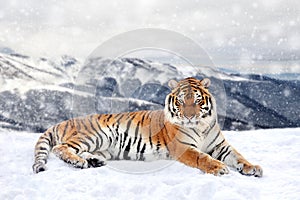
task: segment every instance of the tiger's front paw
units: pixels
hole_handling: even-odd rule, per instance
[[[216,176],[220,176],[226,174],[230,173],[229,172],[229,171],[225,164],[217,160],[211,160],[211,161],[208,166],[207,170],[204,171],[207,173],[214,174]]]
[[[258,165],[252,165],[242,163],[238,164],[238,165],[237,169],[241,174],[249,176],[262,177],[263,175],[263,169]]]

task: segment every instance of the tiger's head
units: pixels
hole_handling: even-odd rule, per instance
[[[178,82],[174,80],[169,80],[169,86],[173,91],[166,97],[165,102],[165,109],[164,111],[168,121],[174,124],[180,125],[188,127],[196,127],[200,122],[204,118],[208,117],[212,117],[213,113],[212,112],[214,100],[211,94],[209,93],[208,88],[210,84],[210,80],[206,78],[202,80],[195,79],[190,77],[182,80]]]

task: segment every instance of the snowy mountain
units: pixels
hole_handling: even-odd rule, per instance
[[[76,169],[65,163],[51,153],[47,164],[48,170],[38,174],[33,174],[31,167],[33,163],[33,148],[40,134],[28,132],[17,132],[0,129],[0,154],[5,156],[0,156],[0,185],[1,189],[0,199],[26,199],[30,200],[41,199],[71,199],[160,199],[220,199],[224,200],[263,199],[299,199],[300,193],[300,174],[299,169],[300,165],[299,152],[300,139],[299,128],[293,129],[278,129],[247,131],[240,133],[233,131],[225,132],[225,136],[229,142],[243,154],[250,162],[261,165],[264,170],[264,176],[260,178],[243,176],[231,168],[229,174],[219,177],[203,173],[197,169],[189,167],[175,161],[156,161],[152,162],[130,161],[109,161],[106,166],[98,168]]]
[[[165,95],[170,92],[167,83],[170,79],[181,79],[187,76],[194,76],[199,78],[208,77],[212,80],[211,91],[217,99],[220,122],[224,130],[239,130],[263,128],[300,127],[300,81],[277,79],[260,75],[243,75],[205,67],[197,69],[183,66],[178,66],[167,63],[161,63],[135,58],[122,58],[114,60],[98,57],[89,59],[84,63],[70,56],[62,56],[58,61],[45,58],[34,58],[16,53],[12,50],[0,54],[0,127],[20,130],[43,131],[50,126],[68,118],[93,113],[111,113],[149,109],[163,109]]]

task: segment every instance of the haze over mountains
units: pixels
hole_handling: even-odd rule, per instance
[[[112,60],[105,58],[92,58],[84,63],[70,56],[63,56],[57,60],[50,60],[46,58],[32,58],[28,56],[19,54],[8,48],[2,50],[0,54],[0,126],[6,128],[35,131],[41,132],[56,123],[69,118],[94,113],[111,113],[133,111],[145,109],[163,109],[165,96],[170,92],[167,84],[170,79],[183,79],[187,74],[198,78],[209,77],[212,82],[211,91],[217,99],[220,124],[227,130],[241,130],[266,128],[300,127],[300,87],[299,74],[266,75],[244,74],[224,69],[201,68],[194,70],[188,67],[174,65],[170,63],[162,63],[134,58],[123,58],[116,60]]]

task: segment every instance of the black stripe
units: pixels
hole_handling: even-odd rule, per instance
[[[211,141],[207,147],[207,149],[214,143],[219,136],[221,132],[220,129],[219,131],[216,135],[214,139]]]
[[[119,136],[119,132],[120,120],[123,118],[124,114],[122,113],[117,114],[115,117],[115,121],[117,122],[113,123],[112,128],[112,130],[107,124],[107,126],[115,139],[115,144],[118,140]]]
[[[90,145],[86,140],[82,139],[79,141],[83,144],[87,146],[87,151],[90,151],[91,150],[91,146]]]
[[[209,154],[211,157],[213,153],[213,152],[219,148],[221,144],[225,142],[225,139],[223,139],[219,144],[215,145],[215,147],[210,151],[206,153]],[[224,148],[224,147],[223,146],[223,148]]]
[[[171,103],[171,98],[172,97],[168,96],[168,106],[167,104],[168,108],[168,111],[172,114],[170,107]],[[172,117],[173,117],[173,116],[172,115]]]
[[[219,160],[221,160],[221,158],[228,150],[230,146],[227,146],[223,152],[220,152],[220,153],[216,159]]]
[[[120,119],[123,115],[123,113],[119,113],[114,115],[116,116],[114,118],[117,120],[115,121],[119,120],[116,118],[120,117]]]
[[[229,150],[227,154],[222,158],[222,161],[225,161],[226,157],[231,153],[231,150]]]
[[[163,141],[164,145],[169,152],[169,149],[167,145],[167,143],[164,136],[163,137]]]
[[[141,134],[137,145],[137,153],[141,152],[140,151],[140,147],[142,140]]]
[[[114,116],[115,120],[115,123],[112,124],[112,126],[111,128],[108,124],[106,127],[108,128],[114,139],[114,144],[115,146],[118,141],[119,137],[119,131],[120,121],[123,117],[124,116],[123,113],[118,113],[120,114],[116,114],[115,118]],[[110,137],[108,138],[110,141],[110,146],[112,143],[112,141]],[[107,134],[106,137],[108,137]]]
[[[93,116],[90,116],[90,119],[88,119],[88,123],[89,122],[92,129],[97,135],[98,133],[98,132],[94,126],[92,122],[93,118]]]
[[[72,140],[68,141],[67,145],[69,146],[70,145],[74,146],[74,145],[78,147],[78,149],[81,149],[81,145],[79,144],[82,144],[78,141],[77,141]]]
[[[112,143],[112,139],[111,136],[106,135],[108,134],[105,134],[106,138],[109,142],[109,147],[110,147]],[[112,135],[112,137],[116,138],[115,137],[115,135],[112,129],[108,126],[107,127]],[[117,142],[117,139],[114,141]],[[118,136],[117,137],[118,139]]]
[[[117,134],[115,138],[114,147],[116,146],[119,139],[119,134]]]
[[[216,125],[217,119],[214,119],[213,124],[210,126],[213,127]]]
[[[152,111],[144,111],[144,115],[143,115],[142,119],[141,123],[142,121],[141,126],[142,127],[143,127],[144,121],[147,120],[148,120],[149,116],[151,112]]]
[[[225,140],[224,138],[221,142],[216,145],[215,146],[216,150],[217,149],[221,146],[221,144],[225,142]]]
[[[159,119],[158,119],[160,130],[157,134],[162,131],[162,130],[165,126],[164,122],[165,123],[164,121],[165,117],[164,113],[162,114],[161,114]]]
[[[130,158],[128,155],[130,150],[131,142],[131,138],[130,138],[124,152],[123,157],[125,160],[129,160]]]
[[[140,156],[139,160],[144,161],[145,160],[144,153],[146,148],[146,144],[144,143],[143,147],[140,153]]]
[[[124,137],[122,137],[122,138],[121,142],[122,140],[122,145],[120,147],[122,150],[124,148],[126,141],[126,139],[128,135],[125,131],[122,135],[124,135]]]
[[[104,153],[100,152],[96,152],[99,154],[106,159],[107,159]]]
[[[220,151],[218,155],[224,150],[227,146],[223,146],[220,150]]]
[[[47,132],[49,133],[50,143],[50,145],[51,143],[53,147],[54,146],[56,142],[54,138],[54,134],[56,134],[57,138],[57,141],[59,141],[59,135],[57,130],[58,128],[58,126],[56,126],[54,127],[52,132]],[[54,130],[55,128],[55,132]]]
[[[191,143],[187,143],[182,141],[177,138],[175,139],[182,144],[189,146],[193,146],[191,147],[197,148],[197,146],[196,145]]]
[[[110,147],[113,141],[112,137],[109,137],[110,146],[109,144]]]
[[[103,144],[103,139],[102,135],[99,134],[100,143],[99,148],[101,148]],[[106,136],[107,137],[106,133],[104,132],[100,126],[99,124],[98,127],[102,134]],[[97,124],[98,124],[98,123],[97,122]]]
[[[107,137],[106,133],[103,131],[99,123],[98,119],[99,120],[99,116],[97,121],[96,122],[97,126],[101,133],[102,133]],[[97,131],[98,138],[99,136],[100,141],[99,150],[101,148],[103,144],[103,140],[102,135],[100,135]]]
[[[39,147],[38,150],[42,150],[43,152],[43,150],[48,151],[48,149],[44,147]]]
[[[48,155],[48,151],[46,152],[42,152],[40,151],[36,154],[39,155],[43,154],[47,156]]]
[[[69,120],[70,121],[70,125],[73,129],[75,126],[75,122],[74,118]]]
[[[45,162],[46,164],[47,162],[47,157],[49,156],[41,155],[36,155],[35,158],[35,160],[44,160]]]
[[[112,131],[109,126],[107,126],[114,137],[118,137],[119,131],[119,127],[120,123],[118,121],[115,125],[114,127],[114,124],[112,128],[116,131],[114,132]]]
[[[124,133],[124,139],[123,142],[124,140],[122,147],[123,149],[125,144],[125,143],[128,136],[128,132],[132,122],[136,115],[135,113],[131,116],[129,116],[129,120],[127,124],[126,129]]]
[[[200,136],[197,131],[193,128],[190,129],[200,138]]]
[[[81,122],[81,123],[84,127],[85,130],[88,130],[88,128],[85,122],[86,119],[82,119]],[[88,117],[87,120],[89,121]]]
[[[95,145],[95,150],[100,149],[99,141],[99,137],[96,137],[96,145],[95,143],[96,147]]]
[[[125,144],[126,139],[127,139],[129,127],[130,127],[132,120],[131,121],[131,117],[130,115],[128,120],[130,121],[127,122],[126,129],[124,133],[124,137],[122,143],[123,141],[122,148],[123,148]]]
[[[122,138],[123,138],[122,135],[124,134],[120,133],[119,135],[120,141],[119,147],[119,151],[116,158],[118,161],[120,159],[120,155],[122,150],[122,141],[123,143]]]
[[[216,119],[214,119],[213,124],[207,127],[203,132],[204,135],[208,135],[208,134],[213,127],[214,129],[214,127],[216,123]]]
[[[74,144],[70,144],[70,142],[68,142],[67,145],[68,147],[72,148],[76,151],[76,155],[79,151],[80,147],[81,146],[77,144],[73,142],[72,143]],[[79,148],[78,148],[73,145],[79,146]]]
[[[186,84],[184,85],[179,89],[185,92],[189,92],[185,90],[189,90],[191,88],[190,85],[191,84]]]
[[[111,119],[112,115],[113,114],[109,114],[106,120],[108,123],[110,119]]]
[[[42,134],[41,139],[49,141],[48,142],[50,146],[51,142],[50,138],[49,138],[44,135],[43,136]],[[49,134],[50,134],[50,133],[49,132]]]
[[[149,133],[149,141],[151,149],[153,148],[152,139],[152,135],[151,126],[151,122],[150,120]],[[153,119],[152,118],[152,120],[153,120]]]
[[[44,141],[38,141],[36,145],[37,146],[41,145],[39,144],[44,144],[49,145],[50,143],[49,139],[43,138],[40,139],[46,139],[47,141],[42,140]]]
[[[158,152],[160,148],[161,145],[159,135],[156,136],[157,138],[156,151]]]
[[[181,129],[176,129],[178,130],[182,133],[190,138],[195,142],[197,143],[196,139],[194,138],[186,132]]]
[[[117,125],[118,123],[119,125],[120,121],[124,116],[124,114],[123,113],[119,113],[121,114],[117,114],[115,117]]]
[[[43,159],[47,159],[48,155],[49,154],[45,154],[45,152],[41,154],[36,154],[35,156],[35,160]]]
[[[174,105],[176,101],[175,102],[175,98],[176,97],[172,96],[172,99],[170,107],[172,105],[171,117],[174,117],[176,114],[176,107],[175,109]]]
[[[144,124],[145,117],[147,113],[144,112],[141,120],[141,125],[143,128],[143,122]]]
[[[211,111],[213,108],[212,100],[213,99],[209,98],[209,102],[211,107],[210,108]]]
[[[76,126],[77,130],[81,130],[81,128],[80,119],[76,119],[76,123],[77,127]]]
[[[135,129],[135,136],[133,144],[133,146],[136,142],[138,135],[140,123],[140,120],[137,124],[136,128]]]
[[[151,112],[152,111],[146,111],[145,116],[146,119],[148,119]]]
[[[98,132],[94,126],[92,122],[93,118],[93,116],[90,116],[90,119],[88,119],[88,123],[89,122],[91,127],[94,132],[94,135],[96,135],[96,148],[99,148],[99,138],[100,136]],[[95,143],[92,139],[92,137],[89,137],[93,144],[95,145]]]
[[[83,141],[87,142],[88,143],[88,141],[86,140],[89,140],[93,145],[94,143],[94,142],[91,136],[89,136],[87,132],[87,134],[82,133],[82,134],[84,137]],[[90,144],[89,143],[89,145],[90,145]]]
[[[108,141],[109,138],[108,135],[104,130],[100,128],[102,131],[102,132]],[[106,125],[106,129],[107,127],[112,134],[113,136],[114,134],[113,135],[114,132],[110,129],[112,128],[108,125]]]
[[[61,137],[62,140],[65,136],[67,132],[67,130],[69,126],[70,121],[67,121],[65,126],[64,129],[63,133]]]

